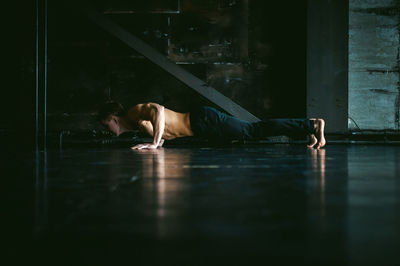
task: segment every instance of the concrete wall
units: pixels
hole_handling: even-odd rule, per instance
[[[399,94],[400,90],[399,83],[399,13],[400,5],[399,1],[393,0],[350,0],[349,25],[349,130],[399,130],[400,123],[399,120],[400,113]]]

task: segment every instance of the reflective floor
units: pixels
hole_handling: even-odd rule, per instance
[[[127,262],[134,265],[251,265],[267,264],[292,265],[296,263],[312,263],[322,265],[400,265],[400,146],[332,145],[321,151],[308,150],[301,145],[239,146],[209,148],[171,147],[153,151],[132,151],[125,147],[84,148],[48,151],[34,154],[1,153],[5,171],[3,193],[6,197],[6,210],[13,215],[5,215],[7,243],[6,253],[16,261],[40,262],[55,265],[94,264],[111,265]]]

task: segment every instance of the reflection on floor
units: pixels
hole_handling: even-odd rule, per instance
[[[207,148],[168,148],[151,151],[132,151],[127,148],[72,149],[42,152],[34,155],[34,160],[29,153],[16,163],[16,155],[1,153],[8,175],[6,196],[12,218],[7,219],[10,237],[6,251],[17,261],[21,260],[70,265],[74,263],[111,265],[129,260],[133,265],[205,265],[230,264],[253,265],[261,259],[266,263],[289,265],[301,262],[328,265],[374,265],[384,261],[386,265],[399,265],[400,229],[400,150],[395,146],[332,145],[323,150],[308,150],[300,145],[266,145]]]

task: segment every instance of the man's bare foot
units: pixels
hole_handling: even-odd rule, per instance
[[[323,119],[317,118],[319,119],[312,119],[310,120],[314,120],[314,125],[315,133],[310,136],[312,136],[317,139],[316,140],[316,141],[317,142],[313,143],[315,140],[313,140],[313,142],[310,141],[310,144],[307,146],[311,148],[312,147],[316,149],[319,149],[325,146],[326,144],[325,135],[324,137],[325,122]]]
[[[309,148],[313,148],[314,145],[317,144],[318,141],[314,134],[310,134],[309,137],[309,144],[306,146]]]

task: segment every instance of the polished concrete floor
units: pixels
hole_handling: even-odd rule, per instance
[[[238,145],[227,147],[206,148],[196,147],[169,147],[153,151],[132,151],[126,147],[75,148],[35,153],[1,152],[4,164],[3,193],[6,197],[6,210],[12,215],[5,215],[8,256],[17,262],[36,262],[55,265],[116,265],[121,263],[136,265],[257,265],[295,265],[302,262],[311,265],[400,265],[400,146],[331,145],[320,151],[306,149],[301,145]]]

